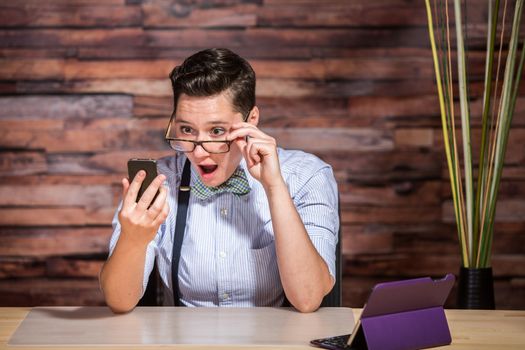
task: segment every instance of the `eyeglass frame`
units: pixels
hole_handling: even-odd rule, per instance
[[[172,149],[178,152],[190,153],[194,152],[194,151],[197,146],[201,146],[207,153],[216,154],[222,154],[230,152],[230,147],[234,140],[210,140],[198,141],[186,139],[168,137],[169,133],[171,129],[172,122],[175,116],[175,111],[171,116],[167,127],[165,135],[165,139]],[[210,152],[202,145],[207,143],[223,143],[227,145],[228,149],[223,152]],[[193,149],[190,151],[181,151],[174,149],[172,145],[171,146],[171,141],[176,141],[191,142],[193,145]],[[250,112],[242,119],[245,123],[249,116]]]

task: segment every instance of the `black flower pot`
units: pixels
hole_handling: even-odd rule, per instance
[[[458,308],[463,309],[495,309],[494,286],[492,268],[469,268],[461,267],[459,276],[458,287]]]

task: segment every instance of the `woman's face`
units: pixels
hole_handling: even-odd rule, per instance
[[[182,94],[179,97],[169,136],[189,140],[201,141],[210,140],[226,140],[233,123],[243,122],[243,116],[234,110],[227,91],[210,97],[194,97]],[[186,153],[187,157],[198,172],[203,183],[208,186],[216,187],[228,180],[238,166],[242,157],[242,153],[236,143],[232,143],[229,152],[218,154],[209,153],[200,146],[196,146],[193,152]],[[248,118],[252,124],[256,125],[258,118]]]

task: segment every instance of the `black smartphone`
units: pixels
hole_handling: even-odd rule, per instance
[[[151,183],[157,176],[157,169],[156,160],[152,159],[128,159],[128,177],[131,184],[136,175],[140,170],[144,170],[146,172],[146,176],[144,180],[138,193],[136,201],[138,202],[140,198]],[[159,192],[158,190],[157,193],[151,203],[153,203]]]

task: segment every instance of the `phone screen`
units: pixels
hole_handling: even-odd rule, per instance
[[[130,159],[128,162],[128,175],[130,183],[132,182],[136,175],[140,170],[144,170],[146,172],[146,176],[142,184],[137,196],[137,202],[151,183],[157,176],[157,171],[156,160],[150,159]],[[152,201],[152,204],[159,192],[157,190],[157,193]]]

